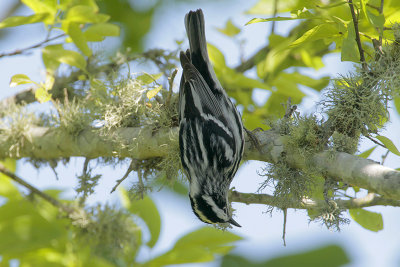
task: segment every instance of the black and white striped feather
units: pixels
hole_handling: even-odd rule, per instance
[[[231,217],[228,207],[227,193],[231,182],[239,166],[243,154],[244,144],[243,125],[238,112],[219,82],[209,61],[206,43],[203,12],[199,9],[188,13],[185,18],[185,24],[190,46],[189,50],[180,53],[180,57],[183,73],[180,86],[179,105],[179,116],[180,126],[179,135],[180,153],[182,164],[190,182],[190,199],[194,213],[203,221],[207,223],[220,223],[228,222],[234,225],[239,226]]]

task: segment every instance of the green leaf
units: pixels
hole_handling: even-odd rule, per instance
[[[162,85],[159,85],[159,86],[153,89],[148,91],[146,94],[147,98],[150,99],[151,99],[156,96],[158,92],[162,89]]]
[[[22,2],[36,13],[48,13],[55,14],[57,11],[57,0],[45,0],[47,1],[39,0],[22,0]]]
[[[13,76],[12,77],[9,86],[12,88],[22,84],[25,84],[34,83],[27,75],[23,74],[17,74]]]
[[[222,69],[226,67],[226,63],[225,58],[223,54],[217,47],[213,45],[208,43],[207,46],[207,48],[209,55],[210,60],[216,69],[217,68]]]
[[[88,45],[85,37],[80,28],[78,23],[73,22],[69,22],[67,28],[67,33],[71,38],[75,45],[83,52],[85,56],[90,57],[92,54],[92,52]]]
[[[99,8],[96,2],[96,0],[66,0],[68,1],[62,0],[64,1],[58,1],[58,5],[57,6],[58,8],[64,10],[62,11],[66,11],[72,7],[70,6],[79,5],[88,6],[92,8],[93,8],[94,12],[98,12],[99,10]]]
[[[9,199],[14,199],[21,198],[21,194],[17,188],[12,182],[11,178],[10,178],[2,173],[0,173],[0,196],[5,197]],[[16,170],[16,161],[17,160],[8,158],[1,161],[0,162],[1,164],[9,170],[13,172],[17,171]]]
[[[56,18],[57,8],[57,0],[45,0],[47,1],[39,0],[22,0],[22,4],[23,3],[31,9],[37,14],[44,13],[48,13],[49,15],[42,21],[47,25],[54,24],[55,18]]]
[[[330,4],[324,5],[320,5],[319,8],[324,9],[328,9],[343,5],[345,5],[348,3],[345,1],[341,1],[341,2]]]
[[[355,221],[359,224],[364,228],[372,231],[377,232],[383,229],[383,222],[382,215],[379,213],[368,211],[364,209],[353,209],[349,211],[350,215],[353,219]]]
[[[359,56],[357,43],[355,39],[355,33],[354,24],[351,22],[348,23],[348,29],[347,34],[348,35],[343,38],[341,54],[341,61],[346,61],[359,62],[360,60]]]
[[[36,23],[45,21],[49,16],[51,14],[47,13],[38,13],[40,14],[36,14],[29,16],[15,16],[9,17],[4,20],[0,23],[0,29],[2,28],[13,27],[28,24]]]
[[[24,199],[18,200],[10,200],[4,205],[0,206],[0,250],[3,255],[18,255],[31,252],[41,248],[47,247],[53,242],[62,238],[62,234],[65,233],[66,221],[57,217],[58,209],[46,203],[48,205],[35,205]],[[38,209],[43,209],[40,211],[46,213],[49,217],[43,217],[38,211]]]
[[[120,28],[116,25],[109,23],[95,23],[97,24],[90,25],[83,33],[87,41],[94,42],[96,42],[103,41],[106,36],[119,36],[120,34]]]
[[[275,11],[274,8],[274,1],[276,0],[258,0],[256,4],[247,11],[245,12],[248,14],[254,14],[269,15],[273,15]],[[278,13],[288,12],[292,10],[296,4],[297,2],[298,1],[288,0],[281,0],[276,3],[278,4],[277,9]]]
[[[371,24],[380,29],[383,30],[383,27],[385,23],[385,18],[383,14],[376,15],[372,13],[372,12],[367,9],[367,17],[371,23]]]
[[[234,36],[240,33],[241,30],[236,26],[234,25],[230,19],[226,22],[225,28],[217,28],[217,30],[223,34],[224,34],[230,37]]]
[[[124,207],[132,213],[140,217],[146,224],[149,230],[151,235],[151,240],[146,244],[150,247],[153,247],[156,243],[159,237],[160,232],[161,228],[161,219],[156,206],[152,200],[147,196],[145,198],[138,200],[130,201],[128,196],[126,190],[120,188],[120,194]]]
[[[369,20],[367,13],[366,2],[366,0],[359,0],[359,1],[361,8],[362,11],[365,17],[365,18]],[[349,22],[352,23],[354,22]]]
[[[82,70],[86,70],[86,61],[84,57],[79,53],[75,51],[69,50],[65,50],[62,45],[49,45],[42,50],[42,56],[47,70],[53,72],[57,69],[59,63],[64,63],[78,68]]]
[[[96,9],[91,6],[79,5],[72,7],[68,12],[65,20],[69,22],[84,23],[103,23],[109,20],[110,16],[109,16],[105,14],[97,13]]]
[[[374,146],[367,150],[357,155],[358,156],[362,158],[366,158],[365,159],[369,157],[372,152],[376,149],[377,145],[375,146]]]
[[[305,65],[307,67],[311,67],[315,69],[316,70],[318,70],[324,66],[324,64],[322,60],[322,57],[318,55],[314,55],[313,51],[309,51],[309,49],[305,48],[303,49],[299,49],[299,51],[302,61]]]
[[[388,138],[383,136],[377,136],[376,138],[384,144],[389,151],[398,156],[400,156],[400,152],[399,151],[392,141]]]
[[[279,21],[283,21],[294,20],[298,18],[288,17],[278,17],[280,16],[266,19],[258,18],[254,18],[249,21],[244,25],[247,25],[257,23],[264,22]]]
[[[215,72],[223,86],[232,90],[244,89],[249,90],[247,89],[257,88],[269,90],[272,90],[270,86],[263,82],[259,80],[247,77],[243,73],[235,71],[235,70],[230,68],[226,65],[224,56],[218,48],[211,44],[207,44],[208,49],[209,53],[209,57],[214,67]],[[230,95],[233,96],[233,94],[239,93],[241,92],[235,92],[231,93],[231,90]],[[247,95],[247,98],[251,98],[251,95]],[[241,100],[237,98],[238,101]],[[245,92],[247,94],[249,93]]]
[[[51,96],[53,96],[43,87],[39,87],[35,92],[35,98],[38,102],[43,103],[44,103],[51,100]]]
[[[277,92],[285,96],[294,98],[301,99],[305,96],[306,96],[298,87],[297,83],[295,81],[288,79],[280,78],[280,76],[279,75],[276,79],[271,82],[271,84],[277,88]]]
[[[188,246],[200,246],[206,248],[211,248],[229,243],[230,243],[243,239],[239,236],[230,232],[224,231],[226,232],[210,227],[203,227],[199,229],[184,236],[177,241],[174,248],[185,248]]]
[[[394,100],[394,105],[396,109],[398,114],[400,114],[400,97],[394,97],[393,102]]]
[[[329,83],[330,81],[330,77],[326,76],[322,77],[319,79],[315,79],[310,77],[306,75],[301,74],[297,72],[290,73],[282,72],[280,74],[278,79],[289,80],[294,82],[298,84],[301,84],[310,88],[312,88],[316,90],[316,91],[320,91],[326,87]]]
[[[324,23],[318,25],[304,33],[301,37],[296,40],[289,46],[294,47],[295,47],[299,46],[304,43],[318,40],[323,39],[332,39],[336,37],[340,37],[341,35],[336,27],[334,23]]]
[[[144,74],[137,77],[136,78],[141,84],[142,85],[147,85],[157,81],[161,76],[162,78],[162,73],[155,74],[151,74],[145,73]]]
[[[336,245],[329,245],[327,246],[321,247],[313,250],[294,254],[290,255],[286,255],[278,257],[262,262],[257,262],[257,263],[243,257],[236,255],[228,255],[223,258],[221,265],[221,267],[237,267],[241,266],[252,267],[273,267],[277,266],[282,267],[289,267],[294,266],[298,267],[321,266],[322,262],[324,267],[337,267],[345,265],[350,262],[349,258],[344,250],[340,247]]]
[[[262,22],[279,21],[284,21],[302,19],[312,19],[321,18],[318,16],[316,16],[311,13],[307,10],[303,11],[299,10],[296,10],[299,12],[295,13],[294,14],[293,12],[291,17],[280,17],[280,16],[264,19],[259,18],[255,18],[246,23],[245,25]]]
[[[259,78],[263,79],[268,78],[268,80],[274,79],[280,73],[285,69],[291,66],[292,60],[292,54],[290,49],[288,49],[290,45],[293,41],[291,37],[289,38],[275,34],[269,35],[269,43],[270,51],[266,55],[266,57],[257,64],[257,74]]]
[[[227,245],[242,239],[241,237],[229,232],[224,232],[214,228],[208,227],[203,227],[184,236],[176,242],[175,246],[171,250],[147,263],[150,266],[162,266],[170,264],[195,263],[198,262],[206,262],[214,260],[214,254],[226,254],[234,247],[231,245]]]
[[[272,91],[272,88],[267,84],[259,80],[247,77],[243,74],[239,72],[237,72],[233,69],[227,67],[225,68],[218,71],[220,71],[219,76],[221,83],[223,83],[225,87],[232,89],[245,89],[258,88],[267,90]]]

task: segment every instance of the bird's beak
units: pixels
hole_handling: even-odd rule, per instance
[[[230,218],[230,220],[228,222],[233,225],[239,227],[241,227],[241,225],[240,225],[232,218]]]

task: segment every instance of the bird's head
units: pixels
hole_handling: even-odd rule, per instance
[[[193,211],[200,220],[204,222],[209,224],[224,223],[229,223],[237,227],[241,227],[231,216],[230,211],[228,206],[228,202],[227,197],[223,194],[199,194],[193,195],[189,195]]]

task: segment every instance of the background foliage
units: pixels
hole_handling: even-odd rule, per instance
[[[44,190],[44,194],[61,204],[48,203],[31,189],[27,195],[4,174],[0,174],[0,262],[5,265],[34,266],[161,266],[171,264],[209,262],[222,257],[221,266],[266,266],[317,265],[322,261],[336,267],[350,262],[349,256],[340,246],[330,245],[302,253],[257,262],[229,253],[242,237],[231,232],[209,227],[204,227],[184,235],[164,253],[146,260],[138,260],[139,251],[145,248],[151,251],[159,239],[162,223],[158,209],[147,193],[163,185],[180,194],[187,194],[176,146],[168,146],[169,157],[146,160],[131,160],[122,156],[125,151],[133,151],[142,139],[127,144],[115,134],[118,129],[129,127],[151,127],[153,132],[167,130],[177,126],[176,103],[178,52],[186,47],[180,40],[176,40],[174,49],[145,49],[143,42],[162,1],[145,4],[134,1],[90,0],[81,1],[25,0],[15,5],[0,23],[0,34],[7,35],[17,26],[41,22],[48,34],[42,42],[0,54],[2,60],[32,51],[40,51],[45,75],[42,80],[32,79],[22,72],[10,77],[10,88],[25,84],[28,96],[1,102],[0,144],[4,168],[16,172],[16,159],[26,157],[24,150],[30,142],[30,130],[36,127],[51,127],[57,136],[66,133],[75,139],[89,128],[98,130],[102,138],[116,147],[111,156],[94,159],[88,155],[78,176],[75,201],[63,198],[60,190]],[[246,12],[250,16],[247,26],[237,25],[231,20],[216,30],[242,47],[242,27],[252,27],[259,22],[271,28],[267,43],[252,56],[242,57],[238,65],[231,66],[221,47],[209,40],[209,54],[217,76],[242,113],[245,126],[250,129],[260,127],[277,130],[280,134],[292,136],[287,146],[305,158],[323,150],[357,153],[361,137],[370,138],[385,148],[382,165],[389,153],[400,156],[400,152],[389,138],[380,135],[380,131],[389,119],[389,106],[393,103],[399,114],[399,36],[400,4],[395,1],[360,0],[348,1],[260,0]],[[332,203],[338,199],[352,199],[367,192],[355,186],[324,179],[311,167],[301,171],[295,170],[283,162],[268,166],[262,174],[264,180],[258,192],[271,189],[276,201],[269,207],[290,208],[289,202],[307,197]],[[121,181],[136,171],[138,178],[127,191],[118,188],[122,205],[116,206],[108,204],[89,205],[86,200],[95,191],[101,177],[95,170],[93,162],[118,168],[129,166]],[[343,77],[328,76],[318,77],[309,74],[324,67],[323,56],[339,52],[342,60],[356,63],[354,71]],[[345,211],[333,205],[326,209],[308,209],[309,219],[321,222],[329,228],[337,229],[348,220]],[[349,210],[350,218],[368,230],[378,232],[384,228],[382,214],[361,208]],[[308,94],[318,94],[322,99],[315,114],[309,115],[295,112],[293,117],[284,119],[289,96],[292,104],[301,104]],[[32,157],[27,160],[36,167],[49,166],[55,170],[58,164],[68,164],[69,158],[40,159]],[[279,34],[277,30],[280,21],[295,21],[288,34]],[[32,15],[16,17],[12,12],[21,5],[29,7]],[[105,37],[119,37],[105,49]],[[267,92],[266,101],[257,101],[255,95]],[[368,158],[375,146],[358,156]],[[356,24],[352,15],[351,7],[355,8]],[[324,130],[329,132],[327,141]]]

